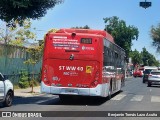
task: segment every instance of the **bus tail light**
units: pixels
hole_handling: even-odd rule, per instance
[[[42,78],[45,84],[49,84],[50,83],[48,79],[47,78],[47,70],[48,69],[44,68],[43,73],[43,77]]]
[[[98,85],[99,77],[100,75],[98,71],[97,71],[95,75],[94,80],[91,84],[91,87],[96,87]]]

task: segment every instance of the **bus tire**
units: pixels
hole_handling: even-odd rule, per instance
[[[121,88],[125,86],[125,80],[124,77],[121,81]]]
[[[68,95],[59,95],[60,100],[63,101],[68,101],[70,98],[70,96]]]
[[[108,96],[108,100],[112,99],[111,98],[112,91],[112,87],[111,86],[112,82],[111,82],[109,87]]]

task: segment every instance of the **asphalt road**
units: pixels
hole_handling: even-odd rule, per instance
[[[54,119],[60,120],[62,119],[60,116],[63,116],[63,119],[67,120],[73,119],[81,120],[79,119],[95,120],[99,119],[99,120],[103,119],[108,120],[124,120],[129,119],[148,120],[160,119],[156,117],[135,117],[132,113],[133,117],[106,117],[105,115],[105,111],[108,116],[108,111],[119,111],[123,113],[123,114],[127,114],[126,112],[129,111],[135,111],[135,115],[138,110],[141,114],[144,111],[156,111],[160,111],[160,86],[147,87],[147,84],[142,83],[142,78],[131,78],[126,80],[126,84],[122,91],[112,96],[111,100],[96,98],[90,98],[86,97],[80,98],[76,98],[69,101],[64,102],[60,101],[59,97],[58,96],[48,95],[39,96],[23,98],[21,97],[15,97],[13,104],[13,106],[4,108],[0,105],[0,111],[40,111],[38,112],[45,111],[49,111],[48,113],[46,112],[44,113],[54,116],[55,112],[51,112],[54,111],[64,111],[66,112],[61,112],[55,113],[59,116],[58,117],[54,117]],[[90,111],[86,115],[87,117],[82,117],[81,114],[85,115],[87,113],[83,111]],[[68,115],[79,116],[81,117],[64,117]],[[96,116],[97,113],[101,116],[100,117]],[[68,112],[68,113],[65,111],[74,111],[72,112]],[[74,112],[76,111],[81,111],[83,112]],[[93,112],[95,111],[100,111],[100,112]],[[18,117],[14,119],[18,120]],[[53,118],[47,118],[48,119],[52,119],[53,120]],[[42,118],[42,119],[46,119],[46,118]],[[90,117],[93,116],[95,117]]]

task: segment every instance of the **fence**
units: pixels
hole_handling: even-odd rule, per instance
[[[0,44],[0,72],[4,74],[6,76],[15,84],[17,84],[19,81],[20,74],[22,70],[24,70],[28,71],[28,72],[30,76],[33,74],[38,77],[40,73],[41,67],[41,60],[36,64],[33,66],[34,65],[24,64],[24,61],[28,60],[30,55],[29,54],[26,50],[28,50],[24,47],[21,47],[9,45]]]

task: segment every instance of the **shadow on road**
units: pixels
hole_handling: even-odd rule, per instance
[[[47,97],[49,96],[41,96],[27,97],[23,97],[15,96],[13,102],[13,106],[15,106],[25,104],[30,104],[45,105],[67,105],[74,106],[76,105],[80,106],[84,105],[93,106],[98,106],[103,104],[108,101],[109,101],[108,98],[97,97],[93,97],[79,96],[73,97],[67,100],[62,101],[58,96],[53,95],[53,97],[51,96]],[[113,97],[120,93],[121,92],[123,91],[121,91],[111,96]],[[0,108],[4,108],[3,107],[0,103]]]
[[[107,96],[107,98],[97,97],[80,96],[74,96],[73,98],[73,95],[70,99],[64,100],[63,101],[58,98],[57,97],[57,101],[53,100],[52,100],[47,104],[50,105],[68,105],[72,106],[77,105],[81,106],[82,105],[94,106],[98,106],[103,104],[109,100]],[[112,95],[112,97],[113,97],[122,92],[123,91],[121,91],[117,92],[118,93]],[[39,104],[41,105],[46,105],[46,102],[42,102],[42,103]]]

